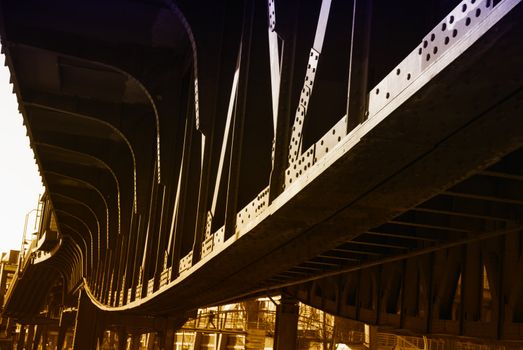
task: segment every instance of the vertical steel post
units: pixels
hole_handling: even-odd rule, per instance
[[[170,250],[172,251],[171,258],[171,264],[172,268],[171,275],[171,280],[177,278],[182,251],[182,246],[185,223],[185,216],[187,191],[190,173],[191,157],[194,156],[193,147],[193,137],[196,131],[195,124],[195,112],[192,104],[188,101],[188,105],[186,118],[184,136],[184,142],[183,146],[181,168],[178,179],[177,192],[174,208],[171,231],[172,238]],[[189,96],[193,95],[190,92]]]
[[[42,329],[43,325],[39,324],[41,325],[37,325],[36,328],[33,343],[32,350],[38,350],[41,337],[42,333]]]
[[[27,339],[24,348],[25,349],[31,349],[33,345],[34,337],[35,325],[30,325],[28,326],[28,330]]]
[[[287,168],[288,160],[290,135],[291,103],[294,79],[294,70],[298,21],[297,13],[292,8],[296,9],[299,5],[299,0],[290,0],[281,5],[286,6],[289,22],[285,30],[280,30],[279,22],[275,23],[279,34],[283,36],[284,44],[281,57],[281,65],[279,85],[278,105],[275,132],[273,144],[274,149],[273,154],[273,165],[270,177],[269,202],[271,202],[282,192],[285,181],[285,169]]]
[[[23,325],[21,325],[19,335],[18,333],[17,346],[17,350],[24,350],[26,331],[26,327]]]
[[[347,110],[347,134],[367,118],[366,112],[367,106],[368,65],[369,59],[370,39],[372,12],[372,0],[354,0],[353,11],[349,72]]]
[[[86,293],[82,290],[79,297],[74,336],[73,345],[74,349],[83,350],[94,350],[97,346],[97,328],[99,327],[98,320],[98,313],[95,307],[91,303]]]
[[[125,350],[127,347],[127,333],[124,327],[119,327],[118,332],[118,350]]]
[[[131,336],[130,349],[133,350],[139,350],[141,343],[140,345],[141,334],[132,334]]]
[[[231,153],[229,165],[229,171],[225,217],[225,237],[229,237],[235,234],[236,230],[236,222],[238,195],[239,190],[240,164],[242,152],[243,136],[243,132],[246,109],[248,87],[249,75],[252,33],[253,27],[254,5],[253,0],[245,0],[244,9],[242,31],[242,39],[240,49],[240,66],[238,92],[234,114],[234,121],[232,133],[231,149]]]

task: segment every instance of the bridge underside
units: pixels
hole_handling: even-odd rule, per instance
[[[523,60],[523,7],[519,1],[408,1],[401,9],[375,1],[324,1],[314,4],[298,1],[244,1],[240,7],[223,2],[117,1],[108,3],[1,0],[0,32],[15,91],[48,194],[40,231],[6,303],[6,313],[21,320],[32,320],[49,301],[75,305],[81,289],[81,304],[109,317],[136,315],[183,319],[189,310],[282,291],[330,313],[404,332],[451,335],[523,341],[523,228]]]

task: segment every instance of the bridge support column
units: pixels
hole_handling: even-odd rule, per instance
[[[42,333],[42,331],[43,325],[37,325],[36,327],[34,339],[32,349],[34,350],[38,350],[39,345]]]
[[[365,337],[364,342],[368,349],[371,350],[377,350],[378,348],[378,342],[377,327],[375,326],[365,324],[364,329],[364,333]]]
[[[98,324],[97,319],[99,315],[96,309],[92,304],[85,292],[86,291],[81,290],[78,305],[76,321],[73,344],[74,344],[74,349],[87,350],[96,349],[98,336],[97,328]]]
[[[28,331],[26,343],[24,347],[24,349],[31,349],[33,345],[34,335],[35,326],[33,325],[29,325],[28,327]]]
[[[157,336],[158,338],[158,346],[160,350],[174,350],[174,345],[176,334],[176,330],[185,322],[185,318],[180,319],[166,319],[162,330],[158,332]]]
[[[174,329],[168,329],[163,332],[159,334],[159,349],[162,350],[173,350],[174,348],[174,344],[176,332]]]
[[[132,334],[131,336],[131,340],[130,349],[133,350],[139,350],[140,348],[140,342],[141,334]]]
[[[296,299],[282,296],[281,302],[277,307],[274,341],[274,350],[297,350],[297,331],[299,312],[299,306]]]
[[[108,338],[109,347],[112,349],[115,349],[117,347],[117,343],[115,338],[115,333],[112,329],[109,333]]]
[[[20,332],[18,336],[17,345],[17,350],[23,350],[24,348],[25,343],[26,329],[24,325],[21,325]]]
[[[69,347],[65,343],[67,335],[68,330],[74,325],[77,313],[71,310],[65,310],[61,312],[57,340],[57,349],[60,350],[66,345],[65,348]]]
[[[201,349],[202,341],[202,333],[200,332],[196,332],[193,344],[193,349],[195,350],[199,350]]]
[[[61,350],[63,347],[65,340],[67,328],[60,326],[59,329],[57,339],[57,350]]]
[[[119,329],[118,330],[118,349],[121,350],[125,350],[127,347],[127,335],[126,331],[123,327]]]
[[[45,325],[42,331],[42,348],[45,349],[46,349],[48,341],[48,334],[49,330],[47,325]]]
[[[147,348],[148,350],[152,350],[155,349],[155,342],[157,337],[155,336],[158,335],[154,332],[152,332],[147,335]]]
[[[228,335],[223,333],[219,334],[217,334],[218,338],[216,346],[216,350],[226,350],[227,348],[228,339]]]

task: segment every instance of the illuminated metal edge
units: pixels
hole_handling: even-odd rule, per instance
[[[61,237],[58,244],[50,251],[41,251],[34,249],[31,253],[34,257],[33,265],[34,264],[36,264],[44,262],[49,259],[53,257],[59,250],[62,246],[63,240]],[[42,255],[38,254],[36,253],[42,252]]]

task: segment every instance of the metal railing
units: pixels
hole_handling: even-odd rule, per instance
[[[31,241],[28,241],[27,233],[29,221],[30,217],[32,213],[36,213],[34,218],[34,222],[32,232],[37,233],[40,231],[42,214],[44,206],[41,194],[39,196],[36,208],[29,211],[25,216],[24,226],[21,247],[19,255],[19,260],[18,265],[17,272],[22,272],[31,253],[33,249],[36,245],[39,237],[31,237]]]

